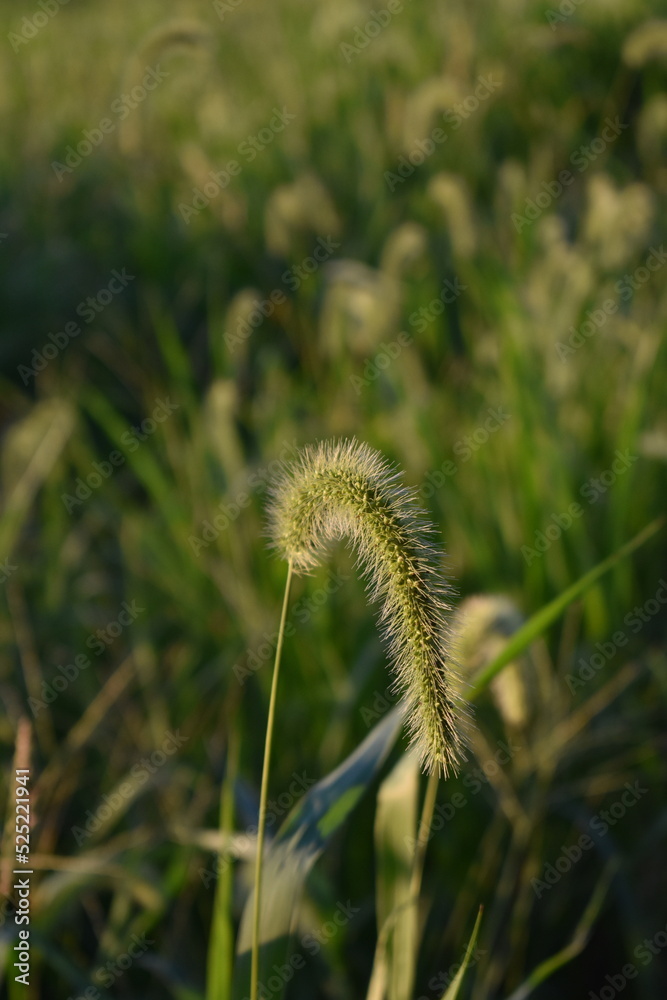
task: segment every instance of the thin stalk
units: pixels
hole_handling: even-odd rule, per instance
[[[258,990],[259,956],[259,933],[261,902],[261,887],[266,819],[271,752],[277,695],[278,680],[292,572],[292,562],[289,561],[283,604],[277,641],[266,731],[263,767],[260,796],[253,915],[251,966],[251,985],[250,994],[251,1000],[257,1000]]]
[[[439,776],[437,772],[432,772],[429,776],[421,817],[412,870],[409,897],[416,905],[420,893],[427,845],[430,838],[431,827],[437,795]]]
[[[206,986],[206,1000],[227,1000],[231,994],[234,956],[234,940],[231,916],[231,907],[234,872],[234,865],[226,864],[216,886],[213,908],[213,920],[208,952]],[[234,785],[238,771],[239,741],[237,727],[228,722],[229,736],[227,750],[226,771],[221,794],[219,821],[219,828],[224,838],[231,836],[234,822]]]

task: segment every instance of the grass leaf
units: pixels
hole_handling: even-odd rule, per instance
[[[403,708],[399,706],[390,711],[345,761],[329,775],[307,791],[284,823],[267,852],[263,877],[260,934],[260,985],[269,976],[274,965],[284,965],[296,912],[307,876],[331,836],[343,823],[381,767],[394,744],[403,720]],[[250,972],[253,894],[251,893],[245,905],[238,937],[233,999],[238,1000],[247,996]],[[283,994],[273,990],[274,1000]]]
[[[616,861],[608,865],[594,890],[584,913],[569,943],[555,954],[541,963],[511,995],[507,1000],[525,1000],[539,985],[550,977],[553,973],[573,959],[582,952],[588,942],[591,930],[599,914],[615,871]]]
[[[474,678],[469,696],[472,701],[487,687],[490,682],[503,668],[520,654],[556,620],[569,605],[593,586],[597,580],[620,561],[630,555],[660,530],[665,522],[665,517],[660,517],[652,522],[614,553],[601,562],[532,616],[511,638],[500,654]]]
[[[484,909],[480,906],[471,937],[462,964],[455,977],[443,995],[441,1000],[455,1000],[458,996],[462,983],[475,947],[479,931],[483,910]]]
[[[226,1000],[230,995],[233,975],[234,937],[231,914],[232,906],[234,866],[229,863],[224,866],[216,885],[212,928],[209,944],[206,989],[206,1000]],[[234,787],[238,766],[239,743],[236,731],[231,729],[226,772],[222,790],[220,808],[220,831],[224,835],[232,831],[234,818]]]
[[[417,827],[417,811],[420,773],[417,759],[412,753],[402,757],[382,784],[379,790],[375,823],[377,919],[379,934],[368,997],[378,1000],[386,995],[392,1000],[411,1000],[418,948],[418,900],[412,898],[412,873]]]

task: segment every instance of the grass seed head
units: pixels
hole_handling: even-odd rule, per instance
[[[273,547],[290,562],[295,573],[309,573],[321,560],[328,544],[345,536],[357,553],[357,564],[367,584],[369,598],[380,603],[379,621],[393,665],[396,689],[405,697],[409,732],[425,769],[448,775],[464,756],[463,724],[468,713],[453,681],[446,617],[449,592],[438,571],[436,549],[432,541],[434,530],[425,520],[413,492],[400,485],[399,475],[376,450],[354,440],[322,443],[307,449],[273,484],[269,509],[269,531]]]

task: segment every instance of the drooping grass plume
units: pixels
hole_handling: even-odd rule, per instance
[[[511,599],[501,594],[476,594],[468,597],[461,602],[452,618],[451,627],[457,662],[462,678],[475,676],[496,658],[504,649],[509,639],[525,622],[519,609]],[[527,662],[525,657],[518,657],[504,668],[489,684],[489,691],[504,725],[511,730],[525,732],[539,699],[537,683],[538,666]]]
[[[274,485],[269,510],[269,531],[273,547],[289,561],[295,573],[308,573],[320,560],[328,543],[346,536],[358,554],[358,565],[366,582],[370,600],[380,600],[379,623],[386,640],[396,679],[395,688],[406,698],[406,718],[411,737],[426,771],[447,774],[464,756],[464,731],[465,707],[453,684],[447,637],[448,590],[437,568],[437,551],[432,541],[434,530],[425,520],[413,492],[399,484],[399,473],[368,445],[355,441],[325,442],[305,449],[299,461],[290,465]]]

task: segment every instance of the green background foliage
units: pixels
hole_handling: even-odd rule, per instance
[[[72,0],[56,10],[5,0],[0,38],[0,351],[2,387],[0,677],[4,825],[0,941],[7,997],[69,997],[222,998],[252,877],[253,839],[271,668],[285,569],[267,550],[263,529],[267,484],[280,461],[320,438],[357,436],[401,466],[442,536],[458,605],[475,594],[504,596],[466,604],[472,624],[461,652],[461,672],[470,677],[496,657],[508,635],[664,512],[667,454],[664,248],[667,130],[665,7],[636,0],[571,4],[405,2],[376,34],[370,2],[283,0],[145,2]],[[440,786],[418,915],[397,921],[418,942],[413,997],[441,997],[484,903],[479,939],[461,993],[479,1000],[512,996],[535,970],[574,940],[569,961],[534,987],[537,998],[596,994],[629,962],[640,971],[624,988],[626,997],[661,997],[667,965],[641,942],[665,930],[665,614],[658,597],[666,566],[664,529],[594,583],[476,701],[477,730],[463,772]],[[295,580],[284,652],[271,790],[274,836],[300,798],[287,792],[297,774],[319,782],[349,757],[393,704],[382,646],[350,555],[342,546],[312,577]],[[305,964],[288,983],[288,998],[366,997],[378,944],[377,919],[405,889],[401,858],[391,858],[390,776],[406,748],[401,736],[383,771],[332,837],[308,876],[294,940]],[[32,984],[26,991],[11,975],[13,767],[32,767]],[[551,887],[534,888],[547,869],[637,782],[646,790]],[[123,971],[118,965],[134,936],[153,943]],[[186,738],[173,753],[160,752],[169,733]],[[303,936],[335,927],[316,950]],[[333,919],[348,903],[358,912],[340,927]],[[148,68],[162,78],[141,98]],[[403,961],[395,939],[387,962]]]

